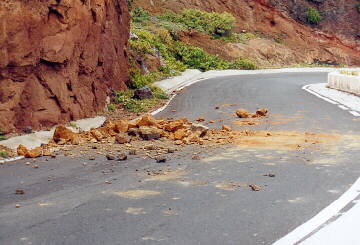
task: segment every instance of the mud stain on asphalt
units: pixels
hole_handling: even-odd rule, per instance
[[[177,183],[182,186],[187,187],[205,186],[206,186],[210,183],[208,181],[202,180],[180,180],[182,181],[178,181]]]
[[[239,188],[239,187],[243,187],[247,185],[242,185],[238,183],[231,181],[228,182],[226,182],[220,183],[215,185],[216,188],[224,190],[233,191]]]
[[[135,208],[129,207],[125,212],[129,214],[139,215],[140,214],[146,214],[146,213],[143,208]]]
[[[142,190],[138,189],[140,190],[131,190],[124,192],[114,192],[114,194],[120,196],[124,198],[133,199],[141,199],[150,196],[160,195],[161,193],[157,191],[149,190]]]

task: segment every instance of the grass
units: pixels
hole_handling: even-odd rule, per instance
[[[6,140],[6,137],[5,137],[3,132],[1,128],[0,129],[0,141]]]
[[[163,100],[169,99],[166,93],[159,88],[155,86],[150,86],[151,89],[153,93],[153,98],[149,99],[139,100],[133,98],[134,94],[134,90],[128,89],[130,90],[122,91],[117,91],[115,96],[114,101],[117,104],[121,104],[127,111],[135,113],[146,112],[147,112]]]
[[[322,19],[320,13],[314,8],[308,8],[307,13],[306,11],[307,20],[310,24],[314,24],[315,25],[319,24]]]
[[[8,158],[9,156],[8,152],[2,151],[0,151],[0,157],[4,158]]]
[[[116,105],[114,104],[108,104],[107,107],[108,111],[115,111],[116,109]]]

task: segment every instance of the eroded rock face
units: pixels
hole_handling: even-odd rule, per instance
[[[126,0],[51,0],[47,1],[31,0],[1,0],[0,5],[0,126],[4,132],[18,131],[30,125],[35,130],[51,127],[56,124],[96,115],[96,112],[103,110],[106,97],[114,90],[125,89],[128,78],[128,69],[126,47],[129,34],[129,15]]]

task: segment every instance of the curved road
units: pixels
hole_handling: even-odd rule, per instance
[[[75,159],[60,157],[47,161],[40,159],[37,163],[40,169],[32,170],[21,161],[0,166],[0,245],[26,244],[43,245],[148,244],[186,245],[201,244],[252,245],[273,243],[312,217],[335,200],[351,186],[360,175],[360,152],[356,148],[356,138],[345,140],[333,147],[314,151],[309,149],[290,151],[278,149],[252,149],[229,147],[222,147],[209,152],[202,148],[200,161],[191,160],[191,155],[195,149],[188,148],[171,158],[166,167],[183,169],[185,173],[180,179],[165,181],[144,181],[146,170],[163,169],[162,165],[135,156],[124,163],[112,168],[114,172],[104,175],[104,171],[109,170],[108,161],[99,157],[95,163],[81,164],[87,159]],[[220,120],[226,118],[225,122],[211,125],[215,127],[231,123],[233,110],[240,107],[253,111],[260,107],[267,107],[271,114],[290,119],[284,123],[259,125],[257,129],[308,132],[347,135],[356,135],[360,128],[359,122],[351,115],[335,106],[312,95],[301,89],[305,84],[326,82],[326,73],[284,73],[267,75],[248,75],[216,78],[198,82],[183,90],[158,117],[187,117],[193,120],[202,115],[208,120]],[[124,198],[117,193],[129,190],[148,190],[146,197],[139,199]],[[233,190],[225,190],[217,187],[223,182],[240,184]],[[257,193],[244,186],[251,183],[263,186]],[[26,189],[25,195],[14,195],[14,190],[20,188]],[[221,107],[218,111],[213,108],[224,104],[236,104],[236,107]],[[262,176],[267,173],[276,174],[273,178]],[[112,181],[111,185],[104,184],[110,177]],[[20,203],[22,208],[15,208],[15,203]]]

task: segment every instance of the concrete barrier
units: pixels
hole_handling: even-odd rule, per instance
[[[332,72],[328,74],[328,82],[327,86],[330,88],[335,89],[353,94],[360,96],[360,76],[342,74],[336,71],[337,72]],[[360,70],[356,70],[359,74],[360,74]]]

